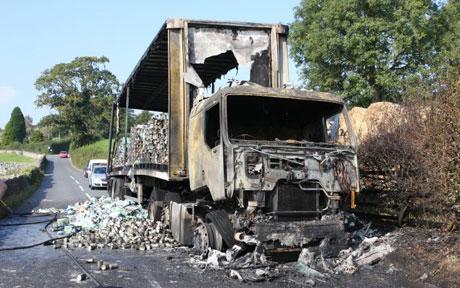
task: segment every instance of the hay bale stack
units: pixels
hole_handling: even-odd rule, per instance
[[[352,108],[348,113],[350,118],[350,121],[359,143],[361,143],[368,137],[377,133],[381,133],[382,124],[387,121],[401,121],[404,119],[403,114],[403,109],[401,105],[389,102],[378,102],[371,104],[368,108],[356,107]],[[347,133],[347,128],[343,116],[340,119],[340,134],[342,138],[346,137]],[[345,142],[345,140],[343,139],[340,141]]]

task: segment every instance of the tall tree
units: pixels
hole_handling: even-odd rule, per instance
[[[31,116],[27,115],[24,117],[26,129],[26,139],[29,139],[32,133],[34,127],[33,122],[33,120]]]
[[[295,10],[295,19],[290,28],[291,51],[295,62],[302,68],[302,75],[307,86],[314,89],[337,92],[345,96],[350,104],[366,106],[374,101],[399,101],[402,94],[405,81],[412,78],[431,78],[430,69],[434,59],[439,52],[440,39],[444,28],[440,20],[440,11],[435,3],[429,0],[375,0],[371,1],[361,0],[303,0]]]
[[[69,63],[60,63],[44,71],[35,83],[36,89],[41,92],[36,101],[37,106],[47,106],[57,111],[61,127],[66,127],[70,132],[73,145],[80,146],[88,143],[99,137],[107,137],[110,118],[110,105],[115,99],[119,89],[119,83],[115,75],[105,68],[105,64],[109,62],[109,59],[105,57],[78,57]]]
[[[22,112],[19,107],[15,107],[12,112],[9,122],[6,124],[4,132],[2,136],[2,145],[7,145],[16,142],[22,143],[24,141],[26,134],[26,129],[24,117]]]

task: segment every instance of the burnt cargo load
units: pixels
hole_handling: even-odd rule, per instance
[[[287,27],[282,25],[184,20],[167,20],[126,82],[113,108],[109,151],[110,193],[113,197],[135,197],[139,203],[147,206],[150,218],[163,222],[171,228],[174,238],[182,244],[202,248],[224,249],[248,238],[261,242],[270,249],[279,250],[302,247],[325,237],[339,241],[343,235],[343,222],[340,217],[344,205],[353,206],[355,195],[359,190],[355,139],[343,100],[331,94],[287,88],[288,76]],[[121,123],[120,110],[126,108],[154,111],[153,120],[142,127],[133,127],[130,140],[122,134],[128,135],[127,123]],[[231,69],[249,66],[249,79],[214,92],[215,83]],[[345,122],[346,131],[339,130],[339,119]],[[203,92],[205,88],[212,89],[213,94],[206,97]]]

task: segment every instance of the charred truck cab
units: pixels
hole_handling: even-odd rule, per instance
[[[343,100],[331,94],[285,88],[288,81],[287,52],[287,27],[282,25],[173,19],[166,22],[126,82],[113,108],[109,154],[110,194],[114,197],[135,197],[138,202],[148,208],[150,217],[169,226],[175,239],[181,243],[203,249],[209,248],[222,249],[251,238],[271,250],[296,249],[324,238],[341,241],[344,234],[341,212],[345,206],[354,206],[354,198],[359,189],[355,139]],[[163,113],[168,121],[167,133],[153,137],[147,145],[166,147],[166,157],[132,156],[133,146],[123,134],[121,114],[132,108]],[[243,66],[250,67],[250,79],[214,92],[215,81],[231,70]],[[211,88],[212,94],[206,97],[204,91]],[[123,133],[128,134],[127,122]],[[346,132],[339,130],[346,125]]]
[[[204,189],[209,192],[212,201],[221,203],[223,209],[228,212],[235,232],[240,238],[245,233],[251,233],[263,242],[286,247],[300,247],[310,241],[325,237],[336,238],[344,232],[339,213],[343,205],[351,205],[349,197],[359,189],[355,143],[339,136],[334,127],[341,117],[344,122],[348,117],[344,104],[338,97],[325,93],[287,89],[266,88],[249,82],[233,88],[225,88],[195,106],[191,112],[189,135],[195,135],[189,145],[190,188],[194,191]]]

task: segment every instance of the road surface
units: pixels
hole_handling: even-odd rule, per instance
[[[92,274],[97,281],[89,279],[78,283],[75,278],[84,271],[68,256],[64,249],[54,249],[50,246],[37,246],[32,248],[10,251],[0,251],[0,288],[5,287],[121,287],[257,287],[305,287],[305,277],[293,272],[271,282],[251,283],[243,283],[227,277],[224,271],[213,271],[201,270],[188,264],[190,257],[188,249],[177,248],[172,250],[160,249],[147,251],[125,250],[111,250],[105,249],[90,251],[83,249],[70,249],[71,253],[82,267]],[[86,200],[86,193],[92,196],[105,195],[106,190],[90,191],[81,172],[72,167],[69,159],[61,159],[54,156],[48,156],[48,163],[45,176],[39,189],[17,212],[29,212],[33,209],[55,207],[64,209],[68,204]],[[379,263],[354,275],[332,277],[327,280],[317,282],[316,287],[424,287],[419,283],[410,282],[400,273],[387,274],[387,266]],[[43,230],[45,223],[17,226],[4,226],[10,223],[20,223],[50,219],[46,217],[14,217],[0,221],[0,248],[28,245],[49,239],[48,235]],[[98,271],[94,264],[87,264],[84,260],[90,257],[111,263],[118,263],[119,269],[110,271]]]
[[[232,281],[222,285],[225,278],[225,274],[217,275],[213,273],[204,275],[189,265],[183,264],[190,259],[187,249],[145,251],[125,250],[99,250],[90,252],[84,249],[75,249],[70,251],[81,264],[85,266],[104,287],[195,287],[203,285],[207,287],[214,287],[218,284],[223,287],[238,287],[241,283]],[[27,249],[10,251],[0,251],[0,287],[99,287],[90,279],[80,282],[76,282],[76,277],[83,272],[66,254],[63,249],[54,249],[50,246],[39,246]],[[70,159],[61,159],[55,156],[48,156],[48,162],[44,179],[40,187],[24,205],[18,209],[16,213],[24,213],[41,208],[65,208],[69,205],[87,199],[86,193],[92,196],[107,195],[105,190],[89,190],[87,179],[82,176],[82,172],[77,170],[70,165]],[[50,239],[43,230],[46,223],[29,225],[0,227],[0,248],[28,245]],[[119,264],[119,269],[111,271],[98,271],[94,265],[86,264],[83,260],[90,257]],[[50,219],[48,217],[14,217],[0,221],[0,225],[15,223],[33,222]]]

